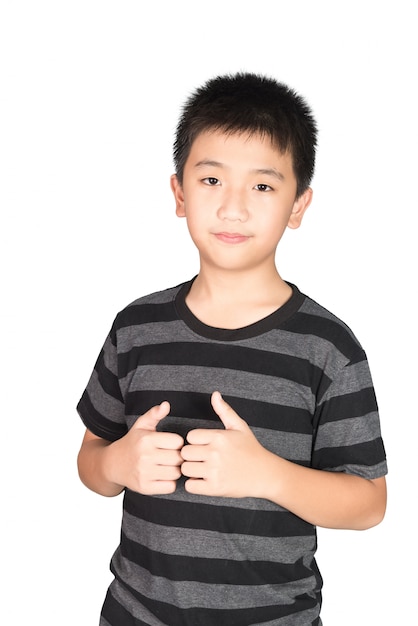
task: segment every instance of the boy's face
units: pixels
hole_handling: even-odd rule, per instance
[[[281,154],[272,144],[269,138],[263,138],[257,135],[239,134],[228,135],[220,131],[208,131],[199,135],[194,142],[184,168],[183,182],[181,186],[175,175],[170,180],[176,203],[176,212],[179,217],[186,217],[190,234],[199,251],[201,262],[209,266],[227,269],[244,270],[267,267],[275,263],[276,248],[286,228],[297,228],[300,224],[304,213],[310,202],[312,194],[310,188],[296,200],[297,185],[290,154]]]

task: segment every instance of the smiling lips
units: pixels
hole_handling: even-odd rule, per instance
[[[238,233],[221,232],[217,233],[213,233],[218,240],[228,244],[239,244],[248,241],[249,237],[245,235]]]

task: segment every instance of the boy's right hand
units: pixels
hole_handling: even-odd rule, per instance
[[[174,492],[176,488],[176,482],[181,475],[180,467],[183,461],[180,451],[184,444],[183,438],[178,434],[167,432],[158,432],[156,428],[160,420],[167,416],[170,411],[169,402],[165,401],[158,405],[153,407],[140,417],[125,436],[108,446],[106,450],[106,456],[107,478],[112,482],[146,495],[165,494]]]

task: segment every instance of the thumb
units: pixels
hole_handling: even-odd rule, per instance
[[[134,429],[139,429],[155,431],[157,426],[158,422],[169,414],[170,410],[170,405],[168,401],[164,401],[159,405],[154,406],[145,413],[138,418],[132,427]]]
[[[226,429],[235,430],[244,430],[249,428],[247,424],[232,408],[223,398],[219,391],[212,392],[211,403],[213,408],[221,420]]]

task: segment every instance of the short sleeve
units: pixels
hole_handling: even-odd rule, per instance
[[[120,389],[118,377],[118,361],[115,330],[114,325],[105,342],[97,360],[93,371],[86,388],[77,406],[77,410],[86,427],[96,435],[110,441],[114,441],[125,435],[128,430],[125,417],[125,409],[124,400]]]
[[[316,431],[312,460],[315,468],[324,470],[344,472],[361,476],[370,479],[381,477],[387,473],[387,467],[385,451],[381,433],[377,402],[366,356],[363,351],[363,357],[347,363],[337,374],[318,405],[315,417]]]

